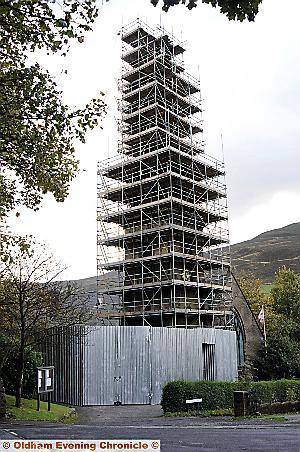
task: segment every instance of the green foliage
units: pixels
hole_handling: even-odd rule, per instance
[[[262,293],[269,295],[271,292],[273,285],[271,284],[262,284],[261,289]]]
[[[191,407],[185,403],[186,399],[201,398],[203,399],[201,406],[204,411],[209,410],[220,410],[233,408],[233,395],[234,391],[243,390],[250,390],[253,397],[261,403],[270,403],[300,400],[300,380],[281,380],[277,381],[267,381],[251,382],[247,383],[243,382],[234,382],[202,381],[192,382],[176,381],[167,383],[164,387],[161,402],[164,413],[184,412],[188,412]]]
[[[234,415],[234,411],[233,408],[222,408],[224,409],[206,410],[202,410],[190,409],[190,411],[186,412],[187,411],[181,412],[175,412],[169,413],[167,412],[163,414],[167,417],[212,417],[221,416],[227,416]]]
[[[0,150],[2,165],[2,170],[0,174],[0,201],[1,206],[0,215],[4,215],[8,211],[21,204],[33,209],[39,205],[44,194],[51,193],[59,203],[67,197],[70,182],[78,172],[78,162],[75,156],[74,142],[77,138],[84,143],[86,131],[97,126],[98,120],[106,110],[102,98],[94,99],[83,109],[72,110],[62,102],[62,96],[55,83],[48,73],[37,64],[25,68],[22,64],[18,66],[10,65],[0,71]]]
[[[255,367],[257,371],[256,377],[259,379],[300,378],[300,276],[292,270],[284,267],[276,272],[274,283],[270,292],[270,296],[272,301],[272,307],[269,311],[266,317],[267,343],[267,354],[262,350],[255,363]]]
[[[32,398],[36,393],[36,368],[44,363],[43,362],[41,354],[35,351],[29,346],[25,351],[24,367],[23,384],[23,393],[24,397],[28,398]],[[6,393],[13,394],[15,390],[16,384],[17,375],[16,368],[17,368],[16,361],[16,353],[13,353],[13,349],[9,351],[11,352],[8,356],[1,370],[1,376],[2,376]]]
[[[279,269],[275,277],[274,285],[271,291],[271,294],[274,300],[274,307],[276,312],[294,320],[295,322],[299,323],[300,317],[300,275],[296,274],[293,270],[284,267]]]
[[[272,300],[268,294],[263,292],[262,287],[262,282],[251,273],[242,272],[237,276],[237,280],[239,285],[255,316],[257,317],[261,309],[262,305],[264,305],[266,314],[272,307]]]
[[[1,54],[5,60],[11,60],[12,57],[23,55],[25,51],[33,51],[37,49],[46,48],[49,52],[65,51],[69,43],[69,40],[75,38],[82,42],[82,37],[85,32],[92,30],[92,25],[99,13],[96,0],[85,0],[84,2],[77,0],[64,0],[60,1],[52,0],[32,0],[28,1],[20,0],[0,0],[1,30],[0,40]]]
[[[214,7],[219,7],[221,13],[226,15],[229,20],[236,20],[243,21],[247,19],[249,21],[254,21],[257,14],[259,10],[259,6],[262,2],[262,0],[202,0],[203,3],[207,3]],[[180,4],[186,4],[187,8],[191,10],[197,6],[197,0],[162,0],[163,4],[162,9],[167,12],[171,6],[174,6]],[[150,0],[155,7],[159,2],[159,0]]]
[[[279,335],[271,335],[268,337],[267,348],[267,354],[263,349],[260,353],[255,363],[256,373],[256,379],[299,378],[300,378],[300,349],[299,342],[291,339],[285,335],[277,334]]]
[[[161,404],[164,412],[174,412],[187,411],[191,408],[186,403],[187,399],[203,398],[201,406],[203,410],[210,410],[228,408],[233,407],[233,391],[241,384],[236,382],[221,382],[199,381],[195,382],[175,381],[166,384],[163,389],[162,399]]]
[[[243,273],[239,275],[238,281],[242,290],[254,313],[257,317],[262,305],[264,305],[267,337],[267,353],[263,349],[254,363],[255,375],[256,379],[300,378],[300,276],[292,270],[283,267],[276,273],[274,282],[270,288],[269,293],[263,293],[262,290],[261,282],[252,275]]]
[[[106,109],[102,91],[84,107],[75,109],[71,108],[63,102],[62,95],[50,74],[37,63],[29,65],[28,60],[28,52],[43,48],[51,52],[60,52],[65,55],[69,47],[70,39],[78,38],[79,42],[83,41],[83,33],[89,30],[98,14],[95,0],[80,2],[76,0],[65,0],[61,3],[47,0],[34,0],[27,2],[20,0],[5,1],[0,0],[0,44],[1,52],[0,77],[0,216],[4,217],[10,211],[20,205],[37,209],[45,193],[51,193],[59,203],[67,197],[70,183],[78,172],[78,162],[75,156],[75,147],[76,139],[84,142],[87,131],[97,126]]]

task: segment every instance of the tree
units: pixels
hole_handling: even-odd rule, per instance
[[[300,276],[294,271],[285,267],[278,269],[276,274],[275,279],[274,285],[271,291],[272,296],[274,301],[274,307],[277,313],[285,316],[291,319],[299,325],[300,319]]]
[[[259,6],[262,2],[262,0],[202,0],[202,3],[210,4],[214,7],[219,7],[221,13],[226,15],[229,20],[236,20],[243,21],[247,19],[249,21],[254,21],[257,14],[258,14]],[[186,4],[187,8],[191,10],[197,6],[199,0],[162,0],[163,5],[162,9],[167,12],[170,7],[180,4]],[[155,6],[160,3],[160,0],[150,0],[153,5]]]
[[[9,65],[0,71],[0,154],[1,158],[0,183],[0,215],[4,216],[7,212],[20,205],[24,205],[30,208],[37,208],[44,194],[48,192],[53,194],[57,201],[63,201],[67,196],[70,182],[78,172],[78,162],[75,156],[75,138],[84,142],[86,132],[98,125],[98,119],[105,113],[105,105],[102,99],[93,99],[84,109],[72,110],[62,102],[61,95],[50,75],[37,64],[30,67],[16,66]]]
[[[257,377],[266,379],[275,378],[300,378],[300,275],[296,274],[293,270],[283,267],[277,271],[271,292],[272,308],[269,314],[266,318],[267,342],[267,350],[259,355],[256,365],[257,371]]]
[[[278,379],[287,378],[300,378],[300,351],[299,342],[292,340],[287,336],[277,332],[278,333],[269,335],[268,340],[267,353],[263,350],[261,350],[260,354],[255,364],[256,372],[256,378],[260,380]]]
[[[95,0],[63,0],[61,7],[60,2],[44,0],[32,0],[28,3],[21,0],[0,0],[0,52],[1,56],[0,71],[0,216],[4,216],[10,211],[20,205],[37,209],[45,193],[52,193],[57,201],[63,201],[68,194],[70,182],[78,173],[78,162],[75,156],[75,145],[76,139],[84,142],[87,131],[97,126],[106,109],[102,91],[99,97],[91,100],[83,109],[72,109],[62,101],[62,94],[48,72],[37,63],[28,65],[28,53],[42,48],[50,52],[60,52],[63,56],[68,51],[70,40],[77,39],[82,43],[84,39],[84,32],[89,31],[98,13]]]
[[[257,318],[262,306],[264,306],[267,313],[272,311],[272,299],[266,294],[262,291],[262,282],[251,273],[241,272],[237,277],[238,282],[244,295],[248,302],[254,314]]]
[[[96,0],[87,0],[83,1],[75,0],[62,0],[61,2],[56,0],[32,0],[29,2],[21,0],[0,0],[0,14],[1,18],[0,25],[1,32],[0,37],[0,45],[2,58],[5,62],[12,61],[12,58],[25,58],[24,52],[45,48],[50,52],[65,52],[68,47],[70,39],[76,38],[82,43],[84,39],[84,33],[92,30],[92,26],[99,13]]]
[[[31,240],[26,251],[16,245],[11,250],[9,259],[2,260],[0,276],[0,319],[1,333],[10,339],[10,351],[15,353],[16,358],[15,381],[15,388],[16,406],[21,407],[21,401],[24,372],[24,362],[26,353],[31,347],[36,346],[44,336],[51,333],[51,327],[68,326],[86,322],[91,316],[87,302],[73,285],[68,283],[62,284],[55,280],[63,270],[47,251],[45,247],[37,244]]]

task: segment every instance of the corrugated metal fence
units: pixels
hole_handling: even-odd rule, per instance
[[[47,339],[42,348],[45,364],[54,365],[56,369],[55,401],[77,405],[112,405],[118,402],[125,404],[160,404],[162,387],[167,381],[178,380],[202,380],[206,375],[213,376],[217,380],[235,380],[237,376],[236,337],[233,331],[202,328],[188,329],[108,326],[79,326],[66,329],[53,330],[53,334]],[[204,361],[203,344],[214,344],[213,362],[210,357],[211,370],[205,372]]]

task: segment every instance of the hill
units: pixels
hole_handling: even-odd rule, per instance
[[[300,223],[294,223],[281,228],[265,232],[250,240],[236,244],[231,246],[231,253],[233,268],[236,274],[242,271],[251,272],[265,283],[271,283],[274,278],[274,274],[280,267],[285,266],[291,268],[300,274]]]
[[[234,273],[238,273],[242,271],[251,272],[265,283],[269,283],[273,282],[274,274],[280,267],[285,266],[291,268],[300,274],[300,223],[295,223],[281,228],[265,232],[250,240],[236,244],[231,246],[231,254]],[[97,292],[97,277],[91,277],[74,281],[84,292],[89,294],[91,300],[91,304],[95,305],[97,300],[96,292]],[[109,272],[101,285],[105,286],[105,279],[113,280],[117,277],[113,272]]]

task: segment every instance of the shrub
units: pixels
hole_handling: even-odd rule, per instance
[[[211,410],[233,408],[233,392],[239,390],[250,390],[253,398],[261,404],[270,404],[276,402],[285,402],[300,401],[300,380],[277,380],[279,381],[241,382],[198,381],[194,382],[176,381],[167,383],[163,389],[162,399],[161,404],[164,412],[171,412],[188,411],[192,408],[186,404],[186,399],[202,398],[203,401],[201,405],[203,410]]]

